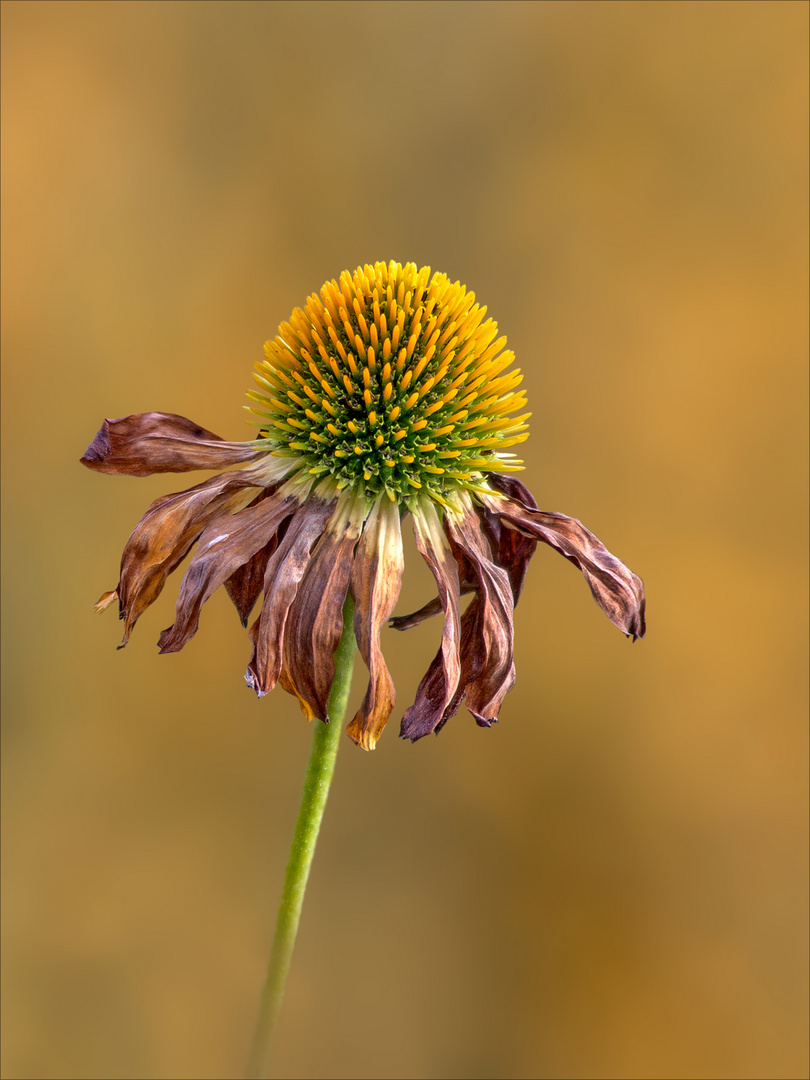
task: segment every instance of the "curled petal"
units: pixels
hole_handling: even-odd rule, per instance
[[[536,548],[537,541],[501,524],[497,516],[483,506],[480,513],[485,525],[496,563],[507,571],[510,579],[515,606],[523,587],[530,560]],[[527,507],[536,508],[536,504],[530,492],[520,481],[505,475],[490,473],[487,480],[495,489],[523,502]],[[442,612],[440,599],[436,597],[416,611],[407,615],[394,617],[390,622],[391,628],[401,631],[415,627],[425,620]],[[461,596],[476,588],[475,582],[462,574],[460,585]]]
[[[379,638],[381,626],[388,618],[398,599],[404,563],[398,506],[382,494],[370,514],[355,553],[351,582],[351,590],[355,605],[354,627],[359,649],[369,670],[370,680],[363,702],[347,730],[350,737],[364,749],[373,749],[395,704],[396,697],[394,685],[380,648]]]
[[[634,640],[643,637],[645,632],[645,602],[643,581],[605,548],[601,541],[578,520],[559,513],[537,511],[512,498],[496,500],[485,498],[487,507],[500,518],[501,523],[553,547],[582,571],[596,601],[613,623]]]
[[[334,656],[343,630],[343,607],[347,596],[352,566],[352,554],[362,529],[363,517],[362,499],[345,496],[339,501],[327,528],[314,550],[288,614],[283,643],[283,663],[285,674],[301,703],[307,717],[328,721],[328,703],[334,676]]]
[[[225,590],[236,608],[243,627],[247,627],[249,616],[262,590],[267,562],[278,544],[278,533],[271,538],[268,544],[255,553],[246,563],[238,567],[234,573],[225,581]],[[261,491],[250,505],[254,505],[268,497],[272,489],[267,488]],[[279,531],[284,531],[283,522]]]
[[[537,541],[501,524],[497,517],[484,506],[481,511],[489,532],[496,563],[507,571],[512,588],[514,602],[516,606],[523,587],[529,563],[536,549]],[[492,472],[488,477],[489,484],[500,492],[532,509],[536,509],[536,502],[526,486],[513,477]]]
[[[137,620],[159,595],[169,574],[178,566],[205,528],[214,518],[232,513],[246,505],[255,493],[255,480],[252,473],[243,470],[218,475],[188,490],[165,496],[152,503],[131,534],[122,554],[120,578],[116,593],[104,595],[110,599],[118,594],[120,617],[126,621],[122,646],[126,644]]]
[[[457,694],[443,718],[445,720],[454,713],[465,698],[469,710],[481,726],[489,726],[495,721],[504,698],[514,684],[515,674],[513,659],[513,598],[512,583],[506,570],[493,561],[491,549],[480,520],[471,507],[463,515],[447,514],[445,528],[454,546],[463,553],[477,578],[477,596],[462,618],[462,671]]]
[[[460,641],[459,578],[457,566],[433,503],[425,499],[414,502],[412,509],[417,547],[427,562],[437,582],[440,603],[445,614],[441,646],[419,686],[414,704],[405,712],[400,729],[401,737],[414,741],[434,731],[441,722],[446,709],[453,699],[459,684],[460,670],[459,645]]]
[[[393,629],[401,631],[413,628],[429,618],[441,613],[443,610],[440,598],[435,597],[421,608],[407,615],[393,617],[388,624]],[[469,582],[460,582],[460,597],[474,590],[474,585]]]
[[[94,605],[94,608],[98,614],[102,612],[118,597],[118,589],[110,591],[106,591]]]
[[[179,595],[174,624],[159,636],[160,653],[178,652],[196,632],[202,606],[212,593],[257,552],[271,542],[282,522],[294,512],[297,504],[293,498],[272,495],[266,499],[235,514],[217,517],[205,530],[200,537],[198,548],[185,573]]]
[[[276,535],[228,578],[225,583],[226,592],[236,608],[243,627],[247,627],[250,615],[262,590],[266,566],[277,545],[278,539]]]
[[[264,598],[260,615],[249,630],[253,644],[253,654],[245,677],[248,684],[261,698],[273,688],[282,675],[283,641],[288,613],[309,562],[311,548],[325,530],[327,522],[335,507],[335,501],[327,502],[311,496],[290,521],[285,534],[268,561],[264,578]]]
[[[184,417],[169,413],[151,412],[105,421],[80,461],[89,468],[104,473],[143,476],[165,472],[183,472],[198,469],[221,469],[239,463],[259,458],[263,454],[248,444],[228,442]]]

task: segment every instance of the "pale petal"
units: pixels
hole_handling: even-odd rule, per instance
[[[434,731],[441,722],[446,709],[453,699],[459,684],[460,668],[459,646],[460,642],[459,579],[457,566],[433,503],[426,499],[413,502],[412,511],[417,546],[435,577],[442,609],[445,613],[441,646],[419,686],[414,704],[405,712],[400,729],[401,737],[414,741]]]
[[[367,691],[360,708],[347,729],[348,736],[365,749],[373,749],[395,704],[396,696],[394,685],[381,651],[379,639],[381,626],[388,618],[398,599],[404,563],[398,506],[382,494],[371,512],[355,552],[351,584],[351,590],[355,605],[354,627],[359,650],[369,670],[370,678]]]

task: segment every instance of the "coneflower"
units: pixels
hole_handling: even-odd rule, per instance
[[[126,642],[137,620],[159,594],[168,576],[198,543],[181,583],[174,624],[160,635],[160,652],[179,651],[196,632],[202,605],[223,584],[246,625],[261,593],[261,609],[249,632],[254,650],[245,678],[261,697],[279,683],[298,698],[307,717],[326,721],[347,594],[354,602],[354,635],[370,675],[368,690],[347,732],[363,748],[372,750],[395,704],[394,686],[380,649],[379,636],[398,599],[403,562],[400,522],[410,513],[419,550],[436,578],[438,597],[419,611],[391,622],[403,630],[436,613],[445,617],[441,645],[401,722],[401,736],[414,740],[439,730],[464,702],[480,726],[490,726],[514,681],[513,614],[537,540],[554,547],[582,571],[596,600],[614,624],[634,639],[644,635],[643,583],[576,519],[539,510],[525,486],[509,474],[522,466],[507,449],[528,437],[521,375],[494,322],[465,287],[430,269],[390,262],[365,266],[328,283],[281,325],[254,374],[259,388],[249,394],[260,431],[254,442],[229,443],[181,416],[154,412],[106,421],[81,461],[92,470],[139,475],[245,465],[153,502],[125,545],[118,587],[100,598],[99,611],[117,598]],[[463,616],[458,602],[465,591],[475,594]]]
[[[196,543],[182,581],[174,623],[159,636],[161,653],[179,651],[196,632],[203,603],[223,584],[246,627],[261,594],[261,611],[248,630],[253,647],[246,681],[261,697],[279,683],[298,698],[307,717],[338,723],[316,725],[248,1070],[249,1077],[269,1076],[273,1033],[280,1012],[310,867],[332,775],[350,685],[355,639],[370,674],[366,695],[347,732],[364,749],[372,749],[395,705],[395,689],[380,648],[379,633],[397,603],[403,566],[401,521],[411,515],[416,542],[436,581],[438,596],[413,614],[391,620],[402,631],[437,613],[444,615],[441,645],[401,722],[401,735],[414,741],[441,728],[464,701],[479,725],[490,727],[514,681],[513,614],[538,539],[553,547],[581,569],[599,606],[631,638],[644,636],[643,583],[576,519],[539,510],[527,489],[510,474],[522,465],[508,449],[528,437],[520,376],[494,322],[464,287],[428,270],[393,262],[367,265],[326,284],[280,327],[255,372],[259,389],[250,394],[260,435],[249,443],[230,443],[174,413],[147,413],[106,421],[81,461],[95,471],[136,475],[228,468],[197,486],[153,502],[123,549],[119,584],[96,603],[101,611],[117,598],[126,645],[134,625]],[[459,597],[475,594],[462,616]]]

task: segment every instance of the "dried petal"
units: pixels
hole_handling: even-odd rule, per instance
[[[138,617],[158,598],[168,576],[185,557],[193,544],[213,519],[240,509],[250,501],[255,491],[255,478],[250,471],[241,470],[218,475],[188,490],[164,496],[152,504],[131,533],[123,552],[118,590],[120,617],[126,621],[122,645],[126,644]]]
[[[105,421],[80,461],[89,468],[104,473],[143,476],[164,472],[183,472],[198,469],[219,469],[258,458],[261,454],[248,444],[228,442],[184,417],[169,413],[151,412]]]
[[[345,496],[340,500],[326,530],[315,548],[290,608],[284,635],[283,650],[284,669],[308,717],[328,721],[328,701],[334,677],[334,657],[343,629],[343,608],[348,590],[352,566],[352,554],[361,532],[363,520],[362,499]]]
[[[278,538],[276,534],[271,541],[257,552],[243,565],[238,568],[225,583],[226,592],[236,608],[243,627],[247,627],[250,615],[262,590],[264,577],[268,561],[277,546]]]
[[[271,541],[282,522],[293,513],[297,505],[294,499],[272,495],[267,499],[236,514],[219,517],[212,522],[201,535],[198,548],[184,576],[178,599],[174,624],[159,636],[160,653],[177,652],[196,632],[202,605],[219,586],[259,550]]]
[[[99,613],[103,612],[118,596],[117,590],[110,591],[106,591],[94,605],[94,609]]]
[[[311,547],[322,534],[335,507],[335,501],[327,502],[311,496],[290,521],[285,534],[267,564],[264,580],[264,599],[260,615],[249,631],[254,646],[253,653],[245,678],[249,686],[261,697],[273,689],[281,675],[284,633],[289,610],[309,562]]]
[[[536,549],[537,541],[515,530],[502,526],[495,514],[483,506],[481,511],[491,535],[492,548],[496,556],[496,562],[508,572],[511,583],[514,601],[516,606],[523,587],[529,563]],[[528,508],[536,509],[537,504],[526,486],[513,477],[495,473],[491,473],[488,478],[490,485],[510,498],[520,502]]]
[[[543,512],[531,509],[517,499],[507,498],[502,500],[486,499],[487,506],[507,526],[544,542],[553,547],[582,571],[596,601],[614,624],[634,640],[643,637],[645,632],[645,600],[642,580],[606,549],[602,542],[576,519],[559,513]]]
[[[493,562],[491,549],[480,520],[470,504],[464,515],[448,514],[444,526],[454,546],[462,551],[477,578],[477,596],[463,616],[462,671],[457,694],[443,718],[445,720],[454,713],[465,698],[469,710],[481,726],[489,726],[495,720],[504,698],[514,684],[515,674],[513,659],[513,600],[512,585],[507,571]]]
[[[401,724],[400,736],[414,741],[434,731],[441,721],[445,710],[453,699],[459,683],[460,669],[459,646],[460,642],[459,583],[458,570],[433,503],[426,499],[413,503],[414,530],[417,546],[434,575],[437,583],[441,605],[445,614],[441,646],[419,686],[414,704],[406,711]]]
[[[270,542],[253,555],[246,563],[239,567],[225,582],[225,590],[236,608],[243,627],[247,627],[249,617],[262,590],[265,571],[269,559],[277,545],[279,534],[275,534]],[[263,489],[250,505],[256,505],[270,494],[272,489]],[[284,522],[280,527],[280,533],[284,528]]]
[[[537,541],[527,537],[513,529],[502,526],[497,516],[482,505],[479,513],[485,525],[496,562],[506,570],[510,578],[515,606],[522,590],[530,560],[536,548]],[[497,490],[522,501],[529,507],[536,508],[536,504],[529,490],[515,478],[491,472],[488,477],[489,483]],[[440,599],[436,597],[421,608],[407,615],[394,617],[390,622],[391,628],[401,631],[415,627],[425,620],[440,613],[442,609]],[[462,573],[459,592],[463,595],[475,590],[475,581],[464,578]]]
[[[379,638],[381,626],[388,618],[398,599],[404,563],[398,506],[382,494],[370,515],[355,553],[351,583],[351,590],[355,605],[354,629],[359,649],[369,670],[370,682],[361,706],[347,730],[347,734],[364,749],[373,749],[395,704],[396,696],[394,685],[380,648]]]

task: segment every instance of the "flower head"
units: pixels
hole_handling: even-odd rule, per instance
[[[245,678],[261,697],[278,683],[297,696],[307,717],[325,720],[346,596],[354,598],[356,639],[370,676],[367,693],[347,732],[361,747],[373,748],[395,704],[395,690],[380,648],[380,631],[398,600],[403,563],[400,521],[410,513],[419,550],[436,578],[438,597],[417,612],[391,620],[402,631],[439,612],[444,616],[441,645],[402,721],[401,736],[414,740],[441,728],[464,701],[480,726],[490,726],[514,680],[512,613],[538,540],[555,548],[582,571],[597,602],[616,625],[634,639],[644,635],[644,585],[576,519],[539,511],[527,489],[510,474],[522,464],[506,449],[528,437],[521,380],[495,324],[465,287],[425,268],[394,263],[367,265],[322,286],[267,344],[250,397],[260,435],[250,443],[229,443],[181,416],[155,412],[106,421],[81,461],[95,471],[138,475],[240,466],[152,504],[125,545],[118,587],[100,598],[99,611],[118,598],[125,645],[138,618],[160,593],[168,576],[197,544],[182,580],[174,624],[160,635],[160,652],[176,652],[195,634],[204,601],[224,584],[245,627],[261,593],[261,612],[248,631],[254,649]],[[475,594],[462,616],[459,596]]]

